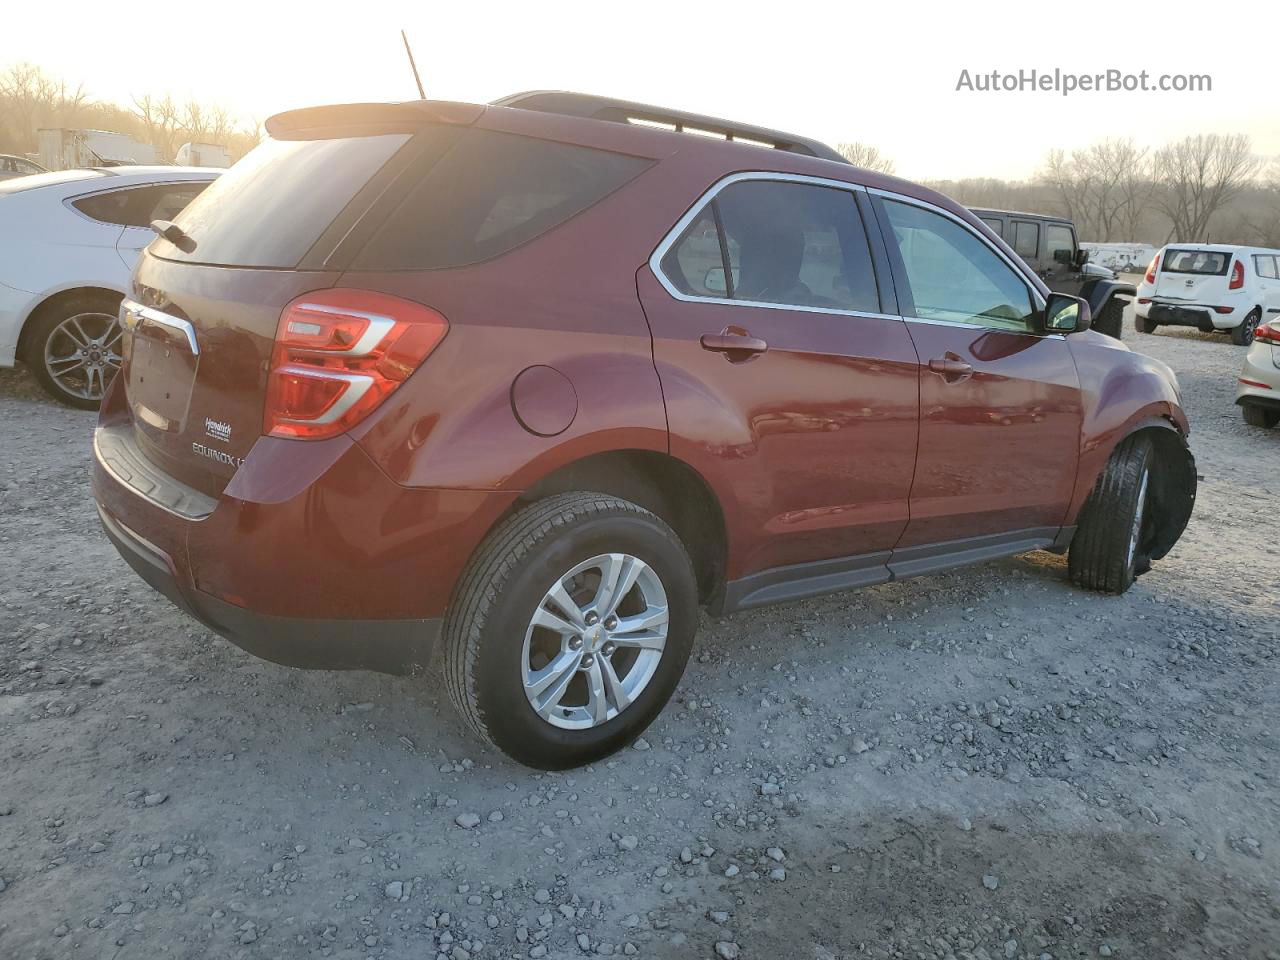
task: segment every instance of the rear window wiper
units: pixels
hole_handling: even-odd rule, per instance
[[[149,227],[157,234],[170,242],[186,253],[192,252],[196,247],[196,242],[177,225],[171,221],[163,220],[152,220]]]

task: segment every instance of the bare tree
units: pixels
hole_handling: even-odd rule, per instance
[[[160,100],[148,94],[140,97],[134,97],[134,116],[140,121],[144,135],[155,151],[157,162],[172,162],[176,149],[177,135],[181,126],[178,110],[169,94]]]
[[[1187,137],[1160,150],[1155,155],[1154,170],[1160,185],[1155,200],[1172,223],[1168,239],[1189,242],[1209,240],[1208,230],[1212,217],[1248,186],[1260,167],[1260,160],[1252,154],[1250,139],[1245,135],[1202,134]]]
[[[1147,149],[1137,147],[1132,140],[1105,139],[1068,155],[1062,150],[1050,151],[1041,172],[1041,180],[1051,186],[1065,212],[1076,224],[1083,236],[1100,241],[1131,239],[1135,235],[1136,227],[1150,203],[1150,175]]]
[[[877,147],[859,142],[838,143],[837,151],[847,160],[855,166],[887,174],[893,174],[895,169],[894,161],[881,153]]]

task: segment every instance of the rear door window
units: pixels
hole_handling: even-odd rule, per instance
[[[314,140],[266,140],[233,166],[175,220],[195,245],[183,250],[160,238],[151,249],[163,258],[219,265],[282,268],[295,267],[337,215],[409,138],[408,134],[385,134],[372,136]]]
[[[471,130],[418,180],[350,264],[354,270],[412,270],[458,266],[492,259],[538,236],[587,209],[649,167],[650,160],[581,146],[486,130]]]
[[[1225,275],[1231,258],[1229,253],[1214,251],[1186,250],[1172,249],[1166,252],[1161,272],[1172,273],[1208,275]]]
[[[880,306],[873,266],[861,217],[851,192],[834,188],[776,181],[745,181],[726,186],[663,258],[663,273],[682,293],[760,303],[862,312],[879,312]],[[728,282],[722,264],[729,264]],[[717,233],[716,217],[723,231]]]

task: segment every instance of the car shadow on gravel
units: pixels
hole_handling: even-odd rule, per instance
[[[1004,943],[1004,956],[1271,957],[1280,929],[1268,890],[1235,877],[1225,854],[1202,864],[1155,833],[1116,829],[1044,831],[1030,826],[1031,813],[978,823],[892,810],[870,819],[816,824],[796,820],[775,832],[790,867],[783,882],[733,885],[717,875],[701,878],[683,893],[715,904],[737,897],[736,923],[757,956],[830,958],[863,955],[856,947],[877,944],[871,955],[920,956],[990,956],[961,951]]]

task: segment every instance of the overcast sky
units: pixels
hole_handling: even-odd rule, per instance
[[[10,5],[0,20],[0,68],[25,59],[86,88],[97,98],[127,102],[133,94],[166,92],[224,105],[237,114],[260,119],[282,109],[330,102],[407,99],[416,95],[397,31],[408,30],[429,97],[483,102],[518,90],[548,88],[578,90],[666,105],[806,134],[829,142],[860,140],[879,146],[908,178],[1029,177],[1051,147],[1069,148],[1108,136],[1128,136],[1151,146],[1195,132],[1249,133],[1259,154],[1280,155],[1280,60],[1273,56],[1280,15],[1273,3],[1212,4],[1166,0],[1157,4],[1055,3],[835,3],[551,2],[404,2],[400,0],[276,3],[271,0],[103,4],[66,0]],[[1209,93],[957,93],[959,73],[1031,69],[1093,73],[1112,68],[1130,72],[1210,74],[1214,88]]]

